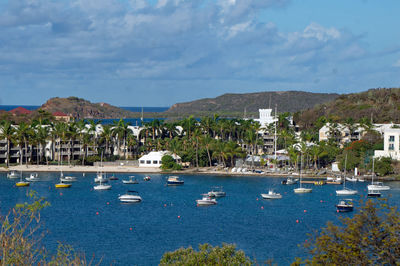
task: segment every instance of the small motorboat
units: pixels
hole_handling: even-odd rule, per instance
[[[33,182],[40,181],[40,180],[37,173],[31,173],[29,177],[28,177],[24,179],[30,182]]]
[[[20,176],[17,171],[12,171],[8,173],[7,172],[7,177],[10,179],[15,179],[20,178]]]
[[[76,177],[70,176],[64,176],[66,177],[62,177],[59,179],[63,182],[73,182],[77,181]]]
[[[133,191],[129,190],[126,194],[121,195],[120,194],[118,198],[121,202],[128,203],[135,203],[143,201],[141,200],[143,199],[139,196],[137,191]]]
[[[107,179],[111,180],[118,180],[119,178],[114,175],[113,175]]]
[[[367,196],[370,197],[381,197],[381,192],[377,190],[368,190],[368,192]]]
[[[289,185],[298,184],[296,183],[300,180],[298,178],[288,177],[287,179],[282,181],[281,183],[284,185]]]
[[[265,199],[281,199],[282,197],[283,196],[279,193],[274,192],[271,188],[268,192],[269,193],[264,194],[266,193],[261,194],[262,198]]]
[[[365,181],[364,177],[358,177],[357,180],[359,182],[365,182]]]
[[[64,183],[64,182],[60,180],[60,183],[55,184],[55,188],[69,188],[73,185],[66,183]]]
[[[211,197],[207,195],[209,194],[203,194],[203,195],[202,199],[200,199],[196,200],[197,206],[205,206],[216,205],[217,203],[216,199],[211,198]]]
[[[353,211],[354,206],[353,203],[352,199],[342,199],[344,200],[340,200],[338,204],[336,205],[337,211],[338,212],[349,212]]]
[[[135,177],[136,176],[129,176],[129,179],[127,180],[122,180],[123,184],[137,184],[139,183]]]
[[[109,190],[111,189],[111,185],[103,184],[100,180],[100,184],[93,187],[94,190]]]
[[[151,177],[150,176],[146,176],[142,179],[145,181],[150,181],[151,179]]]
[[[183,185],[184,183],[183,179],[182,181],[178,176],[171,176],[170,177],[169,176],[167,180],[167,184],[168,186],[179,185]]]
[[[345,187],[344,188],[340,190],[336,190],[336,194],[339,196],[354,195],[355,195],[359,192],[357,190],[353,190]]]
[[[222,187],[214,187],[211,191],[207,193],[208,195],[208,196],[217,198],[221,197],[225,197],[226,195],[226,191],[225,193],[222,189]]]
[[[345,177],[346,181],[353,182],[357,182],[357,178],[353,177],[346,177],[346,179]]]
[[[377,191],[386,190],[390,190],[390,186],[384,185],[383,182],[377,182],[373,183],[369,185],[368,186],[368,190],[379,190]]]

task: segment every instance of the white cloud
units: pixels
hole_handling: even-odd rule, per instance
[[[303,37],[308,38],[315,38],[319,40],[320,41],[325,41],[325,42],[332,39],[336,39],[340,38],[340,31],[333,27],[329,28],[325,28],[322,26],[316,23],[311,23],[310,25],[306,27],[303,33]]]

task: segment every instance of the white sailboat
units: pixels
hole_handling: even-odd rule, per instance
[[[357,190],[353,190],[348,188],[346,188],[346,173],[347,159],[347,155],[346,153],[345,162],[344,172],[343,185],[343,189],[339,190],[336,190],[336,192],[337,196],[348,195],[354,195],[358,193],[358,191]]]
[[[370,185],[368,185],[368,191],[377,191],[386,190],[390,190],[390,186],[384,185],[383,182],[374,182],[374,175],[375,177],[374,168],[374,158],[373,158],[372,175],[372,180]]]
[[[100,180],[99,185],[94,186],[93,189],[96,190],[109,190],[111,189],[111,185],[103,184],[102,180],[101,182]]]
[[[294,193],[299,193],[297,194],[304,193],[308,193],[312,192],[312,188],[303,188],[302,185],[302,159],[303,159],[301,154],[301,158],[300,173],[300,182],[299,182],[300,184],[299,188],[296,188],[294,189]]]

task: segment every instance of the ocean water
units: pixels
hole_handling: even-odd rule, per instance
[[[102,265],[157,265],[164,252],[190,246],[197,248],[202,242],[217,245],[224,243],[234,243],[249,256],[261,263],[270,258],[279,265],[288,265],[297,257],[304,256],[304,250],[299,247],[307,238],[307,234],[325,225],[328,220],[337,223],[339,217],[351,217],[353,213],[337,214],[335,206],[339,198],[334,194],[339,187],[334,185],[313,186],[313,193],[300,195],[292,193],[295,186],[284,186],[280,184],[281,178],[239,177],[203,175],[181,175],[185,182],[183,186],[171,187],[165,186],[167,176],[159,174],[151,174],[152,179],[148,182],[142,181],[145,174],[135,174],[140,183],[136,185],[123,185],[121,179],[127,179],[130,174],[116,174],[119,180],[110,182],[113,188],[108,191],[93,191],[95,174],[67,173],[79,178],[70,189],[55,189],[54,185],[58,180],[59,173],[39,173],[44,182],[33,183],[27,188],[16,188],[13,180],[8,180],[3,172],[0,176],[0,211],[3,216],[17,203],[24,203],[27,199],[26,192],[31,189],[36,191],[52,205],[42,211],[42,220],[47,231],[46,235],[42,242],[48,249],[55,251],[58,241],[74,246],[76,250],[84,252],[89,260],[94,256],[97,260],[102,259]],[[227,194],[225,198],[219,198],[217,206],[197,207],[195,200],[201,198],[201,194],[209,191],[214,186],[222,186]],[[143,199],[142,203],[132,204],[123,204],[118,201],[118,195],[129,189],[138,191]],[[391,195],[390,202],[395,203],[400,200],[400,182],[391,182],[392,191],[384,192],[384,196]],[[279,200],[262,200],[259,193],[267,192],[270,187],[284,196]],[[358,199],[365,198],[367,182],[347,185],[358,190],[360,194],[355,196],[357,213]]]
[[[35,110],[39,108],[41,106],[22,105],[0,105],[0,110],[4,110],[8,111],[14,109],[18,107],[22,107],[29,110]],[[143,107],[143,112],[163,112],[169,109],[169,107]],[[142,111],[142,107],[119,107],[121,108],[129,111],[136,112],[140,112]]]

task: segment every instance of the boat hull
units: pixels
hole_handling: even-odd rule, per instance
[[[30,185],[30,183],[28,182],[17,182],[16,185],[18,187],[25,187]]]
[[[390,187],[389,186],[381,185],[368,185],[368,190],[375,190],[379,191],[386,190],[390,190]]]
[[[94,186],[94,190],[109,190],[111,189],[111,185],[97,185],[99,186]]]
[[[339,190],[335,192],[337,193],[335,194],[343,196],[352,195],[356,195],[358,192],[354,190]]]
[[[177,186],[185,184],[184,183],[184,181],[167,181],[167,185],[170,186]]]
[[[137,203],[142,201],[142,198],[139,196],[123,195],[119,197],[119,200],[124,203]]]
[[[346,206],[340,205],[336,205],[337,211],[340,212],[349,212],[353,211],[353,206]]]
[[[311,193],[312,191],[312,189],[310,188],[296,188],[295,190],[294,188],[294,193],[299,193],[297,194],[306,193]]]
[[[71,186],[71,184],[67,184],[61,183],[59,184],[55,184],[55,188],[70,188]]]
[[[282,195],[280,194],[270,195],[272,194],[261,194],[262,198],[265,199],[281,199],[282,197]]]
[[[196,200],[197,207],[198,206],[208,206],[215,205],[218,203],[214,200]]]

